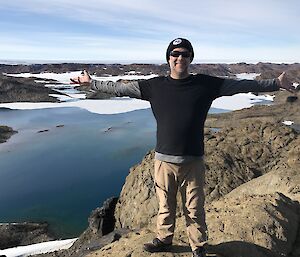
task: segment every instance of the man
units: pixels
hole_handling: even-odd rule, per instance
[[[81,77],[72,79],[73,83],[91,84],[93,90],[99,90],[119,96],[128,96],[149,101],[157,123],[157,142],[155,150],[155,168],[154,177],[159,205],[159,210],[157,218],[157,237],[150,243],[144,245],[145,250],[150,252],[169,251],[171,246],[174,233],[176,210],[176,195],[179,188],[183,201],[183,210],[186,220],[188,238],[194,257],[206,257],[204,245],[207,240],[207,227],[205,222],[204,201],[205,168],[203,159],[204,151],[204,123],[209,109],[213,100],[221,96],[245,92],[263,92],[279,90],[280,87],[289,90],[293,89],[291,82],[282,74],[276,79],[259,81],[245,80],[236,80],[213,77],[201,74],[193,75],[188,73],[188,68],[194,57],[193,47],[187,39],[177,38],[170,43],[166,52],[166,58],[170,68],[170,76],[157,77],[147,80],[125,84],[119,83],[92,80],[86,71]]]

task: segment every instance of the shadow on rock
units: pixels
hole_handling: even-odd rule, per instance
[[[171,246],[170,252],[175,253],[186,253],[191,252],[191,248],[189,246],[179,245],[172,245],[172,248]]]
[[[222,243],[215,245],[208,245],[206,248],[209,253],[220,255],[223,257],[275,257],[279,257],[280,255],[271,251],[268,249],[255,244],[241,241],[231,241],[229,242]]]

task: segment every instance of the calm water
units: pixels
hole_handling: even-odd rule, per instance
[[[154,148],[156,124],[150,109],[140,110],[122,114],[108,115],[94,114],[80,108],[54,108],[52,109],[28,110],[0,110],[0,124],[11,126],[18,131],[8,142],[0,145],[0,222],[39,221],[45,221],[49,222],[53,231],[60,237],[71,237],[78,236],[87,226],[87,219],[91,211],[102,204],[109,197],[119,195],[130,167],[138,163],[149,150]],[[224,110],[213,109],[209,112],[220,112]],[[37,133],[42,130],[48,130],[47,132]],[[56,127],[61,124],[64,127]]]
[[[103,201],[109,197],[118,195],[128,173],[130,167],[141,161],[146,152],[154,147],[155,141],[155,122],[149,109],[114,115],[104,115],[94,114],[78,108],[58,108],[42,110],[0,110],[0,124],[7,124],[20,132],[4,144],[0,144],[0,222],[31,221],[48,221],[59,236],[66,237],[76,236],[87,227],[87,218],[93,209],[102,205]],[[50,131],[41,133],[36,132],[46,129]],[[55,127],[58,125],[65,125],[62,127]]]

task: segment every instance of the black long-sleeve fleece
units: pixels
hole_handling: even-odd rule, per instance
[[[213,100],[221,96],[245,92],[260,92],[277,91],[279,87],[275,79],[258,81],[254,80],[238,80],[226,79],[199,74],[195,75],[191,75],[184,79],[173,79],[170,77],[157,77],[147,80],[126,84],[110,82],[103,82],[93,81],[92,86],[93,89],[114,94],[118,96],[128,96],[149,101],[151,105],[152,110],[157,122],[157,133],[156,158],[168,162],[180,163],[199,158],[204,155],[204,123]]]

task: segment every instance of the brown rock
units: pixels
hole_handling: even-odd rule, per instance
[[[116,227],[119,228],[125,227],[132,228],[140,228],[148,224],[151,219],[156,216],[158,209],[153,178],[154,164],[154,152],[150,151],[144,158],[141,163],[142,164],[137,165],[130,169],[130,172],[126,179],[125,183],[121,192],[119,200],[115,211],[116,223]]]
[[[216,254],[221,254],[228,257],[267,257],[286,256],[290,252],[297,233],[298,220],[297,209],[298,204],[281,194],[275,194],[271,195],[234,197],[216,201],[207,206],[207,218],[210,240],[207,248],[210,253]],[[101,249],[86,256],[93,257],[97,256],[106,257],[110,256],[119,257],[129,256],[134,257],[140,257],[149,256],[149,253],[145,252],[142,247],[144,243],[151,241],[155,235],[152,228],[145,228],[139,231],[132,232],[123,237],[119,240],[102,248]],[[191,255],[185,230],[185,223],[182,217],[177,220],[177,228],[175,232],[174,246],[170,253],[156,253],[152,256],[163,257],[170,257],[175,256],[186,257]]]
[[[214,251],[221,251],[226,256],[279,256],[286,256],[292,250],[293,244],[296,238],[299,220],[298,210],[299,204],[294,202],[282,194],[275,193],[271,195],[251,196],[242,196],[240,197],[236,194],[214,202],[208,207],[207,214],[207,221],[209,229],[209,235],[213,245],[218,245]],[[233,242],[236,248],[229,247]]]

